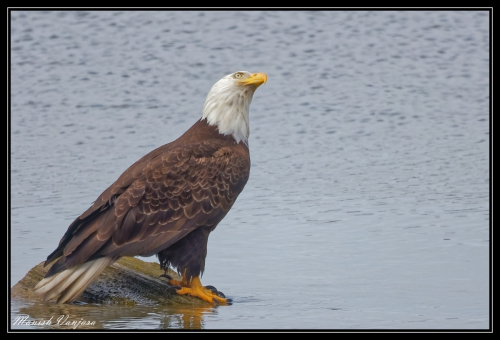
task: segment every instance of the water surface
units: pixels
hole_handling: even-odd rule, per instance
[[[34,305],[12,302],[11,319],[26,313],[34,320],[69,314],[75,319],[96,320],[96,328],[313,329],[486,329],[489,325],[489,19],[487,11],[263,12],[57,11],[11,12],[11,287],[54,249],[69,225],[130,165],[152,149],[176,139],[199,118],[207,91],[222,76],[240,70],[268,73],[268,83],[256,90],[250,111],[250,147],[252,163],[250,180],[232,209],[210,238],[203,283],[213,285],[235,301],[232,306],[189,308],[141,307],[127,308],[100,305],[58,306],[52,303]]]

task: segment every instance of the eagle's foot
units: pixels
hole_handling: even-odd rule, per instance
[[[204,286],[204,288],[209,290],[213,293],[219,296],[220,297],[225,298],[225,295],[221,292],[217,290],[214,286],[208,285],[206,286]]]
[[[173,279],[172,277],[166,274],[163,274],[159,276],[167,279],[169,285],[174,286],[187,287],[188,285],[187,281],[184,279],[181,281]]]
[[[211,303],[230,304],[232,300],[224,297],[226,296],[221,292],[217,291],[216,287],[210,286],[202,286],[199,277],[193,277],[189,285],[185,286],[177,285],[180,289],[176,289],[176,293],[180,295],[188,295],[195,296],[207,302]]]
[[[219,294],[224,295],[220,292],[214,293],[209,289],[203,288],[205,287],[195,288],[183,287],[178,290],[176,290],[177,294],[182,295],[189,295],[198,297],[207,302],[212,303],[229,304],[233,301],[224,297],[219,296]]]

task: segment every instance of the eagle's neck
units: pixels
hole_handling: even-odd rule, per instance
[[[247,145],[249,134],[249,108],[253,95],[254,89],[248,87],[239,89],[219,87],[214,86],[207,96],[204,106],[202,120],[206,119],[207,123],[212,126],[217,126],[219,133],[226,135],[232,135],[238,144],[241,140]]]

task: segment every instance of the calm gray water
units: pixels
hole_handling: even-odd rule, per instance
[[[203,283],[214,285],[235,301],[231,306],[196,308],[137,307],[32,305],[13,302],[11,317],[29,313],[32,320],[68,314],[74,319],[95,320],[101,328],[308,329],[484,329],[489,327],[489,20],[488,11],[380,12],[229,12],[40,12],[11,12],[11,287],[54,249],[70,223],[87,208],[129,165],[151,150],[178,137],[198,119],[208,90],[222,76],[240,70],[268,73],[268,83],[256,90],[250,112],[250,147],[252,164],[250,180],[229,214],[211,235]]]

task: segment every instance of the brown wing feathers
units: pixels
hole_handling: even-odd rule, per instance
[[[58,262],[47,272],[47,277],[63,270],[103,256],[114,257],[142,255],[147,256],[155,254],[173,244],[198,227],[205,226],[213,230],[217,224],[227,213],[246,183],[249,173],[249,165],[248,150],[245,146],[222,139],[185,144],[181,147],[169,144],[151,152],[133,165],[109,188],[96,201],[93,206],[72,223],[56,250],[48,258],[46,264],[62,255]]]

